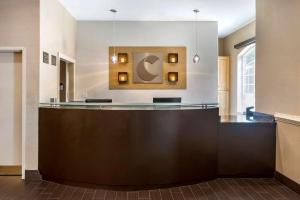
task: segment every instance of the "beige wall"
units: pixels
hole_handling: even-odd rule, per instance
[[[76,82],[77,94],[77,99],[92,98],[112,98],[114,102],[152,102],[152,97],[157,96],[165,97],[172,96],[180,96],[184,102],[217,102],[217,63],[218,49],[217,22],[199,22],[199,55],[201,58],[200,64],[194,64],[192,60],[195,50],[194,24],[191,22],[118,22],[116,26],[117,27],[116,42],[116,46],[185,46],[187,49],[187,89],[177,90],[109,90],[108,69],[108,63],[109,59],[108,48],[113,44],[112,31],[113,22],[86,22],[82,21],[78,22],[77,39],[77,63],[76,70],[77,78]]]
[[[223,52],[221,49],[222,56],[229,56],[230,58],[230,69],[231,67],[230,76],[230,113],[232,114],[236,114],[237,112],[237,65],[238,57],[239,53],[244,49],[234,49],[234,45],[244,41],[253,37],[255,37],[255,22],[253,22],[224,38],[220,45],[223,46]]]
[[[2,47],[13,46],[26,48],[26,73],[27,83],[26,100],[27,110],[26,121],[27,119],[26,128],[26,138],[25,155],[26,169],[37,169],[37,164],[38,154],[37,150],[38,140],[38,99],[39,91],[38,87],[39,83],[39,14],[39,0],[28,0],[24,1],[16,0],[0,0],[0,46]]]
[[[219,56],[224,56],[224,38],[220,38],[219,37],[218,42]]]
[[[280,120],[277,124],[276,156],[276,170],[281,173],[300,184],[300,123],[298,123],[298,125],[285,122],[280,122]]]
[[[294,0],[284,1],[280,0],[261,0],[257,2],[257,36],[257,73],[256,80],[257,84],[256,91],[256,106],[259,111],[272,114],[275,112],[279,112],[289,114],[300,115],[300,56],[299,51],[300,41],[299,37],[300,33],[300,0]]]
[[[22,79],[22,53],[0,53],[0,112],[0,166],[15,165],[21,165],[22,145]]]
[[[60,3],[58,0],[40,0],[40,46],[41,56],[43,51],[50,53],[50,55],[55,55],[56,57],[59,52],[71,58],[75,59],[76,21]],[[58,84],[57,86],[58,78],[58,67],[50,64],[44,64],[42,61],[42,55],[40,61],[40,102],[48,102],[51,97],[57,98],[58,94]]]
[[[257,111],[272,114],[276,112],[300,116],[300,57],[299,50],[300,42],[299,38],[300,32],[300,0],[294,0],[284,1],[280,0],[257,0],[257,47],[256,70],[256,103]],[[300,184],[300,126],[294,125],[284,122],[279,122],[277,132],[277,154],[276,169],[283,174]]]

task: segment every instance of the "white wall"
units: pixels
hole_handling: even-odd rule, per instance
[[[216,22],[198,22],[199,32],[199,54],[201,58],[200,64],[193,64],[192,59],[195,49],[195,37],[194,24],[191,22],[117,22],[117,26],[116,46],[187,46],[187,90],[109,90],[108,62],[109,60],[108,51],[108,47],[113,45],[112,36],[112,22],[102,22],[96,21],[92,22],[84,21],[79,21],[77,25],[77,50],[76,83],[77,99],[81,99],[86,96],[89,98],[112,98],[114,102],[152,102],[152,96],[182,96],[184,102],[217,102],[217,67],[218,45],[218,26]]]
[[[24,47],[26,50],[26,84],[27,88],[26,95],[26,134],[25,138],[26,142],[25,151],[25,164],[26,169],[37,169],[38,151],[38,112],[39,80],[39,0],[28,0],[24,1],[16,0],[0,0],[0,46],[5,47]]]
[[[60,3],[58,0],[40,0],[40,56],[44,51],[56,56],[59,52],[71,58],[75,59],[76,21]],[[58,76],[58,67],[50,64],[44,64],[42,61],[42,55],[40,58],[40,102],[48,102],[51,97],[57,98],[58,94],[57,88]]]

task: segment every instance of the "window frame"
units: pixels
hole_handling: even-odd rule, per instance
[[[242,50],[238,55],[237,75],[237,113],[240,114],[245,114],[245,110],[243,110],[242,99],[244,97],[243,86],[243,72],[244,62],[244,58],[248,53],[254,49],[255,52],[256,50],[256,44],[252,44]],[[255,82],[256,64],[256,57],[255,55],[254,62],[254,70],[253,74],[254,78],[254,84],[253,82],[254,88],[253,86],[254,94],[254,108],[255,106],[255,88],[256,80]]]

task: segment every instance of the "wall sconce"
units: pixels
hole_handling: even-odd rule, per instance
[[[178,63],[178,54],[176,53],[169,53],[168,56],[168,63]]]
[[[118,53],[118,62],[122,64],[124,64],[128,63],[128,54],[126,53]]]
[[[118,80],[119,84],[123,84],[128,82],[128,73],[126,72],[118,72]]]
[[[168,75],[168,81],[172,83],[174,83],[178,82],[178,72],[169,72]]]

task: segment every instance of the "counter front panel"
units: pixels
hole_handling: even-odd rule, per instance
[[[108,186],[124,186],[128,187],[151,186],[157,186],[201,181],[216,178],[217,174],[217,139],[219,119],[218,108],[201,106],[183,109],[178,105],[176,107],[165,109],[103,109],[84,107],[69,107],[65,110],[63,106],[54,107],[44,106],[39,108],[39,171],[44,179],[64,183],[81,183]]]

